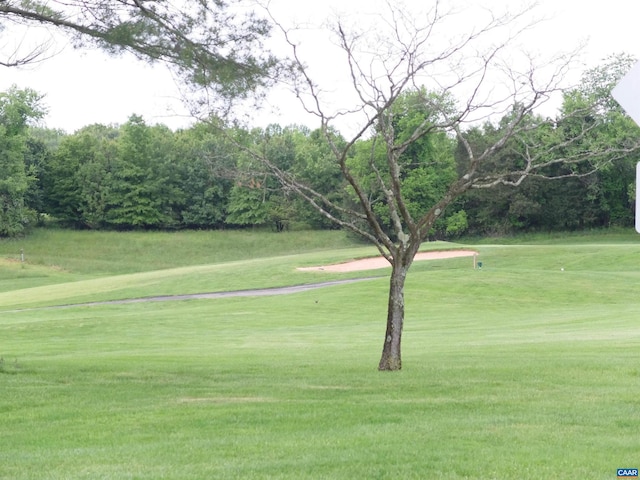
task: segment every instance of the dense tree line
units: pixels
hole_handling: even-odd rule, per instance
[[[38,93],[14,88],[0,95],[0,236],[15,236],[44,218],[77,228],[130,230],[134,229],[230,228],[268,226],[280,231],[294,224],[315,228],[336,228],[307,202],[283,188],[251,151],[262,151],[280,171],[294,173],[336,205],[354,205],[354,201],[321,133],[301,126],[254,128],[216,128],[206,121],[176,132],[162,125],[149,125],[136,114],[120,126],[90,125],[72,134],[32,126],[44,113]],[[463,234],[477,235],[500,234],[536,230],[565,230],[632,225],[636,156],[629,155],[606,164],[593,172],[589,164],[565,162],[548,166],[559,179],[551,181],[533,176],[516,189],[506,185],[470,191],[455,202],[434,226],[433,237],[450,238]],[[637,128],[612,101],[608,92],[632,59],[619,55],[600,67],[586,72],[581,87],[567,92],[553,129],[537,129],[530,131],[536,142],[560,145],[557,155],[580,158],[580,150],[619,144],[638,134]],[[457,140],[437,131],[421,138],[402,154],[402,182],[411,210],[417,215],[443,194],[442,190],[455,177],[462,147]],[[378,189],[368,157],[382,147],[374,131],[367,138],[359,141],[349,159],[351,170],[363,179],[377,215],[383,219],[389,216],[384,194]],[[395,107],[394,128],[399,137],[431,114],[425,109],[424,90],[407,93]],[[600,116],[597,128],[583,134],[562,153],[562,136],[575,138],[578,125],[568,121],[582,108],[595,102],[599,108],[585,109],[585,115]],[[516,168],[526,155],[518,143],[513,142],[494,154],[486,168]],[[488,123],[471,127],[465,134],[466,139],[476,145],[489,144],[504,125]],[[380,149],[380,168],[385,168]],[[335,141],[343,141],[337,131]]]

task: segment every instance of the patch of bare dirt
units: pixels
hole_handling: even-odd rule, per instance
[[[349,272],[369,270],[385,268],[390,266],[389,262],[383,257],[373,257],[369,258],[358,259],[348,262],[324,266],[306,267],[297,268],[298,270],[305,271]],[[420,252],[416,254],[415,261],[455,258],[460,257],[471,257],[478,254],[472,250],[447,250],[445,251],[438,251]]]

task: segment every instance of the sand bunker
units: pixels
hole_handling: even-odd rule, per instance
[[[304,267],[298,268],[298,270],[307,271],[349,272],[385,268],[390,266],[389,262],[383,257],[373,257],[369,258],[365,258],[343,263],[323,266],[309,267]],[[416,254],[415,261],[443,259],[462,257],[472,257],[478,253],[471,250],[449,250],[447,251],[440,251],[420,252]]]

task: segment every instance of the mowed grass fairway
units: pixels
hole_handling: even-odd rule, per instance
[[[340,232],[191,232],[176,234],[39,231],[27,239],[0,244],[0,479],[614,479],[618,468],[640,467],[640,237],[631,232],[531,239],[506,245],[488,243],[424,245],[428,248],[475,248],[484,267],[475,271],[469,258],[414,263],[406,289],[407,308],[401,373],[381,373],[376,370],[385,327],[388,270],[342,274],[297,271],[295,267],[321,264],[376,254],[373,249],[353,244]],[[159,295],[257,288],[380,275],[377,279],[286,295],[48,308],[67,304]],[[19,262],[19,248],[24,248],[27,262]]]

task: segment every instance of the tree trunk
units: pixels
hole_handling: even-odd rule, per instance
[[[386,334],[381,358],[378,369],[381,371],[395,371],[401,369],[401,340],[404,318],[404,286],[406,277],[409,267],[405,265],[399,260],[395,259],[392,268],[390,283],[387,322]]]

